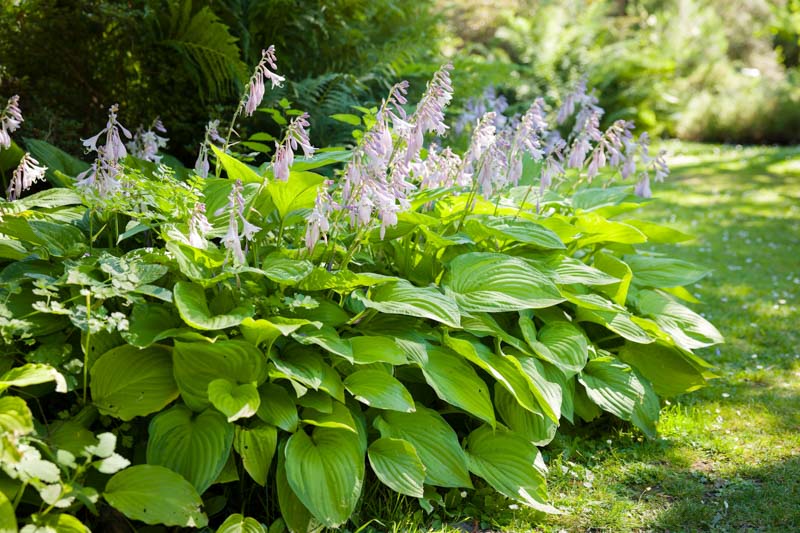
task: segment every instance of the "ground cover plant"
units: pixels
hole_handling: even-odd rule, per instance
[[[650,182],[666,176],[664,160],[623,120],[599,130],[603,110],[582,83],[554,110],[537,98],[523,116],[504,118],[490,111],[473,125],[468,149],[462,155],[429,141],[447,131],[443,110],[452,98],[449,64],[437,71],[416,105],[408,105],[408,84],[394,85],[380,106],[336,117],[353,126],[354,146],[317,149],[310,144],[308,115],[285,101],[274,111],[287,123],[269,160],[259,163],[236,138],[237,125],[255,112],[269,87],[284,83],[273,47],[261,59],[227,128],[212,120],[192,170],[160,154],[166,140],[161,122],[132,134],[120,123],[121,110],[112,105],[105,128],[83,143],[96,160],[88,166],[42,141],[27,140],[25,153],[10,140],[23,118],[20,101],[12,97],[1,116],[8,196],[0,222],[0,330],[4,345],[0,422],[4,426],[0,507],[3,528],[84,530],[151,525],[262,531],[306,531],[367,521],[361,509],[364,490],[386,490],[418,500],[423,509],[433,510],[449,492],[486,488],[542,513],[557,512],[545,490],[546,465],[538,448],[552,442],[561,424],[581,425],[612,415],[654,438],[662,398],[698,389],[713,375],[710,365],[692,351],[722,342],[718,330],[682,302],[695,300],[683,286],[701,280],[708,272],[686,261],[640,249],[645,243],[675,243],[691,238],[682,232],[630,216],[649,202]],[[27,195],[25,190],[43,178],[58,186]]]

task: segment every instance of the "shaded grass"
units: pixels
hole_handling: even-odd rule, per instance
[[[800,531],[800,277],[800,148],[740,148],[681,143],[666,143],[673,174],[668,183],[653,187],[657,198],[640,215],[698,236],[695,240],[677,247],[661,246],[652,248],[712,268],[714,274],[689,288],[703,303],[693,307],[714,323],[726,337],[725,345],[698,352],[717,367],[720,377],[703,390],[668,400],[658,425],[659,439],[649,440],[624,423],[608,421],[605,426],[565,430],[543,452],[551,469],[548,478],[551,499],[565,514],[548,517],[526,509],[510,509],[508,501],[481,490],[459,502],[456,497],[448,511],[426,516],[410,502],[394,502],[394,512],[386,513],[379,502],[364,512],[392,515],[392,521],[370,525],[364,530],[414,531],[426,524],[428,530],[445,531],[501,530],[506,531]]]

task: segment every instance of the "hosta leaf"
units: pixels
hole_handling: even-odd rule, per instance
[[[90,530],[74,516],[64,513],[54,513],[42,515],[43,514],[35,513],[30,516],[32,524],[27,525],[18,531],[21,533],[90,533]],[[16,533],[16,529],[12,531]]]
[[[272,360],[277,373],[273,373],[275,377],[285,377],[298,382],[304,386],[316,390],[322,390],[340,402],[344,402],[344,387],[338,372],[325,363],[322,357],[318,353],[296,351]]]
[[[677,345],[687,350],[705,347],[723,342],[723,337],[713,325],[702,317],[688,308],[666,296],[655,291],[643,290],[637,293],[635,297],[635,305],[643,316],[651,318],[666,332],[670,335]]]
[[[91,393],[93,402],[101,413],[128,421],[137,416],[144,416],[161,410],[178,396],[178,389],[173,373],[172,359],[169,348],[162,346],[152,346],[141,350],[129,345],[122,345],[107,352],[91,367],[90,374]]]
[[[274,340],[282,336],[287,336],[304,326],[313,324],[316,328],[322,325],[320,322],[314,323],[304,319],[276,317],[270,317],[269,320],[265,319],[259,319],[245,318],[240,325],[239,328],[246,340],[256,346],[264,345],[271,346]]]
[[[580,306],[577,311],[575,319],[579,322],[591,322],[603,325],[611,331],[628,340],[642,344],[648,344],[654,341],[647,333],[647,332],[634,322],[627,311],[588,309]]]
[[[9,500],[4,493],[0,490],[0,533],[13,533],[18,531],[14,508]]]
[[[405,412],[411,412],[415,410],[413,398],[400,381],[388,373],[378,370],[359,370],[349,375],[344,381],[345,388],[359,401],[369,406],[377,408]]]
[[[659,342],[647,345],[643,345],[627,342],[617,354],[620,359],[635,368],[652,383],[655,392],[662,396],[672,396],[693,391],[705,386],[708,369],[698,363],[696,357],[677,348]]]
[[[544,475],[536,466],[538,451],[536,447],[524,438],[510,431],[501,429],[494,430],[488,426],[484,425],[469,434],[466,445],[470,471],[483,478],[495,489],[506,496],[540,511],[551,513],[559,512],[546,502],[546,485]]]
[[[460,327],[460,314],[457,306],[454,301],[434,288],[429,287],[425,288],[416,287],[405,281],[397,281],[380,285],[371,289],[368,298],[360,298],[366,307],[375,309],[383,313],[407,315],[423,318],[428,318],[455,328]]]
[[[254,311],[252,304],[244,303],[222,314],[213,314],[209,309],[204,288],[198,284],[179,280],[174,287],[174,295],[175,305],[182,319],[191,327],[201,330],[220,330],[239,325],[246,318],[251,317]]]
[[[396,343],[394,338],[387,336],[364,336],[352,337],[348,339],[351,345],[353,359],[356,364],[369,364],[381,362],[397,366],[408,363],[405,353],[400,346]]]
[[[607,295],[618,305],[624,306],[626,302],[628,292],[633,276],[631,269],[626,263],[612,255],[598,251],[594,258],[594,265],[599,269],[620,279],[618,282],[611,285],[598,288],[598,291],[602,292]]]
[[[417,404],[415,413],[403,413],[392,411],[383,412],[375,419],[374,424],[384,438],[393,438],[406,440],[413,446],[426,469],[425,484],[446,487],[472,487],[467,468],[467,460],[463,450],[459,444],[457,434],[437,412]]]
[[[170,306],[150,303],[139,303],[134,305],[132,313],[129,319],[129,327],[127,331],[123,331],[122,335],[126,342],[140,348],[144,348],[167,337],[173,333],[178,334],[182,331],[177,328],[182,325],[180,321],[175,315]]]
[[[532,221],[508,216],[504,217],[485,216],[473,218],[466,223],[466,232],[477,239],[492,237],[501,241],[510,241],[514,243],[522,243],[544,249],[564,249],[565,245],[554,232]]]
[[[227,417],[228,422],[232,422],[241,418],[245,418],[252,417],[257,411],[260,404],[260,398],[258,390],[253,383],[246,383],[239,385],[221,377],[210,382],[208,386],[208,398],[213,406]]]
[[[259,388],[260,404],[256,414],[262,420],[270,424],[292,433],[296,430],[298,422],[297,408],[294,400],[284,388],[278,385],[271,383],[265,383]]]
[[[549,376],[545,366],[550,364],[542,361],[541,362],[538,358],[515,353],[512,349],[508,349],[509,354],[515,356],[528,379],[530,388],[537,400],[541,411],[554,422],[558,423],[561,413],[561,407],[563,399],[563,391],[560,385],[553,379]]]
[[[549,361],[562,370],[567,377],[577,374],[585,365],[588,359],[588,340],[582,331],[570,322],[561,321],[547,323],[538,333],[538,340],[547,347],[552,359]]]
[[[225,170],[231,183],[240,180],[244,183],[260,183],[266,179],[258,174],[256,170],[235,158],[227,154],[212,144],[210,145],[220,163]]]
[[[206,527],[208,520],[202,509],[203,502],[194,487],[180,475],[164,467],[149,465],[135,465],[113,475],[106,485],[103,497],[109,504],[129,518],[153,525],[158,524],[169,526],[196,527]]]
[[[265,259],[262,271],[266,277],[272,281],[285,285],[294,285],[310,274],[313,269],[313,265],[309,261],[292,259],[273,254],[269,256]]]
[[[312,208],[316,199],[318,187],[325,181],[325,176],[310,172],[299,172],[292,170],[289,179],[284,182],[276,180],[269,181],[267,189],[278,212],[281,219],[284,219],[295,210]]]
[[[460,308],[468,312],[497,312],[548,307],[558,304],[564,300],[551,280],[530,264],[519,258],[500,254],[475,252],[461,255],[452,261],[448,272],[443,283],[448,293],[453,295]]]
[[[576,220],[576,225],[586,236],[580,238],[577,242],[579,247],[584,247],[592,244],[610,242],[610,243],[633,244],[642,243],[647,241],[647,237],[640,231],[636,228],[622,222],[610,221],[596,213],[581,213]]]
[[[289,485],[286,474],[285,442],[280,444],[278,452],[278,461],[276,471],[276,490],[278,498],[278,502],[281,514],[289,530],[293,533],[301,533],[313,531],[318,527],[318,524],[307,508],[303,504]]]
[[[238,514],[232,514],[219,526],[215,533],[268,533],[268,529],[255,519]]]
[[[51,366],[43,364],[28,364],[11,369],[0,377],[0,393],[11,387],[21,387],[55,381],[56,385],[56,392],[67,393],[67,384],[64,376]]]
[[[227,462],[234,436],[234,426],[226,421],[223,415],[211,408],[197,415],[184,405],[177,405],[157,415],[150,421],[147,448],[147,464],[164,466],[180,474],[194,486],[199,494],[203,493],[217,478]]]
[[[586,285],[603,286],[618,283],[620,280],[610,273],[586,264],[581,261],[568,256],[563,256],[554,269],[556,283],[563,284],[570,284],[581,283]]]
[[[360,497],[364,475],[364,458],[358,436],[352,433],[336,429],[316,428],[310,436],[303,431],[296,432],[288,439],[285,451],[286,459],[285,466],[288,483],[305,507],[321,522],[328,527],[336,527],[345,522],[351,515]]]
[[[612,357],[600,357],[589,361],[578,379],[585,387],[588,397],[602,409],[613,414],[621,419],[630,421],[637,406],[643,401],[645,394],[645,387],[633,371],[631,367]]]
[[[331,403],[330,412],[325,412],[312,408],[308,408],[304,409],[301,415],[301,421],[306,424],[321,427],[345,430],[354,433],[358,433],[357,425],[351,412],[346,406],[335,401]]]
[[[425,476],[425,469],[422,462],[413,446],[405,439],[381,438],[374,441],[369,447],[368,456],[371,467],[380,481],[396,492],[418,498],[423,497]]]
[[[496,353],[482,344],[463,339],[445,336],[444,341],[447,346],[489,374],[502,385],[523,408],[533,412],[540,412],[537,400],[530,388],[529,381],[517,359]]]
[[[522,408],[511,394],[496,382],[494,401],[497,410],[504,423],[515,432],[537,446],[544,446],[550,443],[555,436],[558,425],[554,422],[541,411],[533,412]]]
[[[188,343],[176,341],[173,353],[175,380],[185,403],[192,409],[198,411],[206,409],[210,404],[208,397],[209,384],[214,380],[224,378],[233,383],[254,383],[258,385],[266,381],[267,371],[264,355],[250,343],[238,340],[232,340],[213,343]]]
[[[319,328],[312,326],[305,326],[292,334],[292,338],[301,344],[308,345],[316,345],[331,353],[344,358],[349,362],[354,363],[351,343],[346,339],[341,339],[335,329],[326,324]]]
[[[633,273],[633,282],[638,286],[643,286],[659,288],[689,285],[698,281],[708,275],[710,271],[692,263],[674,258],[664,257],[654,257],[642,255],[630,255],[625,257],[625,261]]]
[[[643,220],[631,219],[624,221],[628,224],[635,227],[647,236],[649,242],[655,243],[672,244],[686,241],[693,240],[695,237],[670,227]]]
[[[259,424],[248,428],[236,426],[235,432],[234,447],[237,453],[241,456],[244,468],[255,482],[262,486],[266,485],[267,476],[277,445],[277,431],[275,427],[267,424]]]
[[[420,367],[427,382],[441,399],[452,405],[460,408],[491,425],[495,424],[494,410],[489,395],[488,388],[469,363],[462,357],[446,348],[407,341],[398,341],[401,345],[408,347],[407,353],[410,359]]]

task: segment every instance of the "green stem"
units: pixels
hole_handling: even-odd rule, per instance
[[[84,350],[83,373],[83,385],[82,398],[84,406],[87,402],[88,375],[89,361],[89,354],[91,339],[91,327],[90,323],[91,315],[91,293],[87,291],[86,298],[86,308],[87,332]]]

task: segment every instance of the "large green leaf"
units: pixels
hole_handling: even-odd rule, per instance
[[[23,399],[16,396],[6,396],[0,398],[0,436],[10,435],[23,435],[31,432],[34,428],[32,414],[27,404]]]
[[[89,165],[85,162],[42,140],[25,138],[25,147],[42,165],[47,167],[47,179],[59,187],[65,187],[69,185],[63,178],[58,176],[56,170],[67,176],[74,177],[88,169]]]
[[[403,439],[381,438],[374,441],[369,447],[368,456],[371,467],[380,481],[396,492],[418,498],[423,497],[425,476],[425,467],[411,443]]]
[[[597,289],[608,296],[617,304],[622,306],[626,305],[627,295],[633,276],[631,269],[625,262],[610,254],[602,252],[598,252],[594,257],[594,265],[599,269],[619,279],[617,283],[600,287]]]
[[[13,368],[0,377],[0,393],[11,387],[25,387],[31,385],[52,382],[56,382],[56,392],[67,393],[67,385],[64,376],[51,366],[43,364],[36,364],[30,363],[25,365]]]
[[[180,281],[175,285],[173,294],[176,306],[181,317],[189,326],[201,330],[220,330],[239,325],[244,319],[252,316],[254,311],[252,304],[244,303],[222,314],[213,314],[209,309],[204,288],[198,284],[184,281]]]
[[[155,416],[150,422],[147,449],[147,464],[164,466],[180,474],[194,486],[199,494],[203,493],[217,478],[227,462],[234,436],[234,426],[228,423],[223,415],[211,408],[197,415],[187,407],[179,404]]]
[[[503,354],[497,354],[482,344],[455,337],[445,336],[444,341],[447,346],[489,374],[501,384],[523,408],[533,412],[540,412],[537,400],[530,388],[529,381],[518,360]]]
[[[301,384],[306,387],[316,390],[322,390],[340,402],[344,402],[344,387],[338,372],[329,366],[318,353],[307,351],[294,351],[283,356],[272,360],[276,370],[271,373],[275,377],[284,377]]]
[[[258,390],[253,383],[246,383],[238,385],[224,378],[219,378],[210,382],[208,386],[208,398],[213,406],[227,417],[228,422],[233,422],[241,418],[249,418],[256,414],[260,403],[260,398]]]
[[[400,381],[388,373],[378,370],[359,370],[349,375],[344,381],[345,388],[359,401],[369,406],[377,408],[405,412],[411,412],[415,410],[413,398]]]
[[[268,533],[268,529],[255,519],[250,517],[245,517],[240,514],[232,514],[219,527],[215,533]]]
[[[351,337],[349,340],[352,348],[352,355],[355,363],[359,364],[386,363],[396,366],[406,364],[408,361],[404,350],[396,343],[394,338],[387,336],[364,336]]]
[[[633,244],[646,242],[647,238],[643,233],[633,226],[620,222],[612,221],[608,220],[596,213],[581,213],[576,218],[576,226],[586,235],[577,240],[579,248],[593,244],[610,242],[610,243]]]
[[[375,309],[383,313],[406,315],[431,319],[449,326],[456,328],[460,327],[460,314],[456,303],[450,298],[432,287],[422,288],[414,286],[406,281],[399,281],[386,283],[371,289],[368,298],[360,298],[366,307]]]
[[[271,383],[265,383],[259,388],[260,400],[260,404],[256,414],[262,420],[270,424],[292,433],[296,430],[298,422],[297,408],[294,400],[284,388],[278,385]]]
[[[554,232],[532,221],[510,216],[503,217],[489,216],[471,218],[465,226],[466,232],[477,240],[489,237],[502,241],[508,241],[512,244],[521,243],[544,249],[564,249],[565,245]]]
[[[475,252],[461,255],[452,261],[448,272],[443,282],[448,294],[452,294],[461,309],[470,312],[496,312],[548,307],[558,304],[564,300],[551,280],[530,264],[519,258],[500,254]]]
[[[670,346],[660,342],[644,345],[626,342],[618,354],[619,358],[635,368],[652,383],[656,393],[662,396],[672,396],[693,391],[705,386],[708,373],[708,368],[700,363],[697,357],[676,347]]]
[[[0,490],[0,533],[14,533],[18,531],[14,508],[9,500],[4,493]]]
[[[495,392],[494,399],[495,406],[502,420],[515,432],[537,446],[544,446],[550,443],[555,436],[558,425],[554,422],[539,409],[536,413],[522,408],[512,395],[497,382],[494,388]]]
[[[276,471],[276,490],[278,498],[278,502],[281,514],[290,532],[295,533],[307,533],[318,528],[318,524],[310,512],[303,504],[291,488],[287,479],[286,470],[285,443],[281,443],[278,452],[278,459]]]
[[[268,191],[281,219],[285,219],[290,214],[300,209],[309,209],[313,207],[317,196],[318,189],[325,180],[325,176],[307,171],[292,171],[288,180],[284,182],[276,180],[270,181],[267,186]]]
[[[655,291],[643,290],[637,293],[634,298],[636,307],[643,316],[652,318],[663,330],[669,334],[678,346],[687,350],[705,347],[723,342],[723,337],[713,325],[698,314],[667,296]]]
[[[457,434],[437,412],[418,404],[414,413],[402,413],[394,411],[385,411],[375,418],[374,425],[380,432],[383,438],[393,438],[406,440],[413,446],[426,469],[425,484],[447,487],[472,487],[468,472],[466,455],[460,445]]]
[[[625,257],[625,261],[633,273],[633,282],[637,285],[657,288],[682,286],[694,283],[708,275],[710,271],[690,262],[668,257],[656,257],[641,255],[630,255]]]
[[[276,254],[272,254],[265,259],[262,267],[262,271],[266,277],[272,281],[285,285],[295,285],[310,274],[313,270],[313,266],[310,262],[303,260],[298,260],[285,257]]]
[[[208,396],[209,384],[216,379],[225,379],[238,384],[252,383],[259,385],[265,381],[267,374],[267,369],[264,355],[250,343],[238,340],[232,340],[213,343],[189,343],[176,341],[173,352],[174,368],[174,376],[184,402],[192,409],[199,411],[206,409],[210,404]]]
[[[338,333],[333,327],[326,325],[319,327],[309,325],[303,327],[291,334],[292,338],[301,344],[308,345],[316,345],[331,353],[346,359],[348,362],[353,363],[352,347],[349,340],[340,338]]]
[[[172,359],[169,348],[156,345],[141,349],[128,345],[123,345],[106,352],[90,369],[90,382],[93,402],[101,413],[109,415],[125,420],[129,420],[137,416],[144,416],[161,410],[178,396],[178,389],[173,373]]]
[[[153,525],[159,524],[167,526],[195,527],[199,528],[207,526],[208,518],[202,510],[203,502],[194,487],[180,475],[166,468],[152,465],[135,465],[115,474],[107,483],[103,496],[109,504],[129,518]]]
[[[50,255],[56,257],[78,257],[86,251],[88,239],[76,226],[53,220],[33,220],[20,216],[5,216],[0,222],[0,232],[6,236],[15,238],[23,242],[40,248]]]
[[[585,388],[588,397],[602,409],[613,414],[621,419],[630,421],[637,406],[644,401],[646,389],[631,367],[612,357],[598,357],[590,361],[578,378]]]
[[[308,510],[321,522],[328,527],[337,527],[349,518],[360,498],[365,470],[363,453],[358,436],[347,431],[317,427],[310,436],[303,431],[296,432],[288,439],[285,450],[286,458],[285,468],[287,480],[293,491]]]
[[[567,256],[560,256],[554,267],[555,282],[559,284],[566,285],[578,283],[595,286],[604,286],[620,282],[614,275],[589,265],[577,259]],[[548,263],[552,265],[553,261]]]
[[[181,325],[180,321],[174,314],[174,310],[171,306],[152,303],[138,303],[133,306],[133,310],[129,319],[129,327],[127,331],[122,332],[122,336],[128,343],[140,348],[144,348],[173,334],[179,335],[182,331],[177,328]]]
[[[536,467],[538,452],[537,448],[527,440],[512,432],[498,428],[494,430],[484,424],[469,434],[466,445],[470,471],[483,478],[495,489],[506,496],[540,511],[553,513],[558,511],[546,502],[546,487],[544,474]]]
[[[210,144],[211,147],[228,176],[228,179],[232,181],[240,180],[244,183],[262,183],[266,178],[259,175],[255,169],[227,154],[212,144]]]
[[[588,340],[583,332],[575,325],[566,321],[555,321],[545,325],[538,333],[538,340],[548,348],[548,352],[552,357],[548,360],[562,370],[567,377],[571,377],[581,371],[588,360]]]
[[[312,324],[321,327],[321,323],[314,323],[304,319],[276,317],[271,317],[268,319],[259,319],[245,318],[239,326],[239,328],[246,340],[257,346],[264,344],[271,348],[273,342],[278,338],[282,336],[287,336],[304,326]]]
[[[277,445],[277,431],[275,427],[267,424],[260,423],[248,428],[236,426],[235,432],[234,447],[237,453],[241,456],[244,468],[255,482],[262,486],[266,485],[267,476]]]
[[[398,340],[401,346],[406,347],[409,359],[418,365],[422,371],[427,383],[431,386],[440,398],[450,404],[460,408],[491,425],[495,424],[494,411],[486,384],[477,374],[472,366],[462,357],[449,349],[415,342]]]

